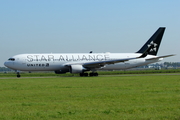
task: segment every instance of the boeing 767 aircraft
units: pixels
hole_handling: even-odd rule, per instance
[[[88,71],[92,71],[89,74],[89,76],[94,76],[98,76],[97,70],[119,70],[132,68],[145,65],[163,60],[163,58],[172,56],[174,55],[156,56],[163,36],[165,29],[165,27],[160,27],[151,37],[142,47],[141,49],[134,53],[91,53],[93,52],[87,53],[58,53],[54,54],[50,53],[34,54],[22,54],[16,55],[8,59],[4,64],[7,67],[16,71],[17,73],[17,77],[21,77],[19,71],[53,71],[57,74],[60,74],[68,72],[73,73],[79,73],[81,77],[82,76],[88,76],[87,70]]]

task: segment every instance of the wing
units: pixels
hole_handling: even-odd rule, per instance
[[[78,64],[83,66],[85,68],[90,68],[88,69],[96,68],[100,68],[104,66],[105,65],[109,64],[113,64],[121,62],[130,61],[128,60],[137,59],[141,57],[133,57],[135,58],[131,58],[119,59],[108,60],[100,61],[95,61],[87,62],[73,63],[68,63],[64,64],[65,66],[76,65]]]
[[[96,68],[100,68],[104,66],[104,65],[113,64],[121,62],[123,62],[135,59],[142,58],[146,57],[148,53],[148,51],[152,48],[150,47],[147,49],[146,49],[144,53],[143,53],[138,57],[129,58],[119,59],[108,60],[100,61],[99,61],[84,62],[83,64],[83,62],[77,63],[78,62],[72,63],[72,62],[64,64],[64,66],[79,65],[81,65],[85,68],[91,69]]]
[[[99,68],[105,66],[103,65],[113,64],[121,62],[123,62],[135,59],[142,58],[144,58],[141,56],[146,56],[147,55],[143,55],[143,54],[147,54],[145,53],[144,53],[140,56],[138,57],[131,58],[119,59],[114,60],[100,61],[85,63],[84,62],[83,67],[88,68]],[[174,56],[174,54],[170,55],[163,56],[155,57],[147,59],[145,60],[150,60],[164,58]]]
[[[136,58],[132,58],[120,59],[110,60],[102,61],[98,61],[86,63],[83,64],[83,67],[88,68],[99,68],[105,66],[103,65],[115,64],[116,63],[128,61],[133,59],[137,59],[137,56]]]

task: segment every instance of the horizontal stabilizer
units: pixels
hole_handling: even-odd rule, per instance
[[[174,56],[176,55],[174,54],[170,55],[161,56],[152,58],[145,59],[147,60],[151,60],[163,58]]]

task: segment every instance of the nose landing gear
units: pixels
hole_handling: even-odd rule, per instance
[[[20,72],[17,72],[17,78],[20,78],[21,77]]]

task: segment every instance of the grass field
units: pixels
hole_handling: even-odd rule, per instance
[[[117,75],[132,74],[160,74],[164,73],[162,74],[167,73],[180,73],[180,69],[165,69],[159,70],[149,69],[145,69],[143,70],[125,70],[109,71],[98,71],[98,74],[101,75]],[[20,72],[22,78],[23,77],[31,77],[31,76],[36,77],[49,76],[47,77],[52,76],[70,76],[68,77],[75,76],[79,76],[79,74],[73,74],[69,73],[63,74],[56,74],[53,72],[48,71],[46,72],[34,72],[30,73],[26,72]],[[10,72],[6,73],[0,72],[0,78],[3,77],[14,77],[18,75],[14,72]]]
[[[53,119],[74,120],[78,120],[83,119],[92,120],[180,120],[180,76],[176,75],[158,75],[156,76],[110,76],[88,77],[74,77],[30,78],[8,78],[0,79],[0,120],[10,120],[12,119],[17,120],[49,120]]]

